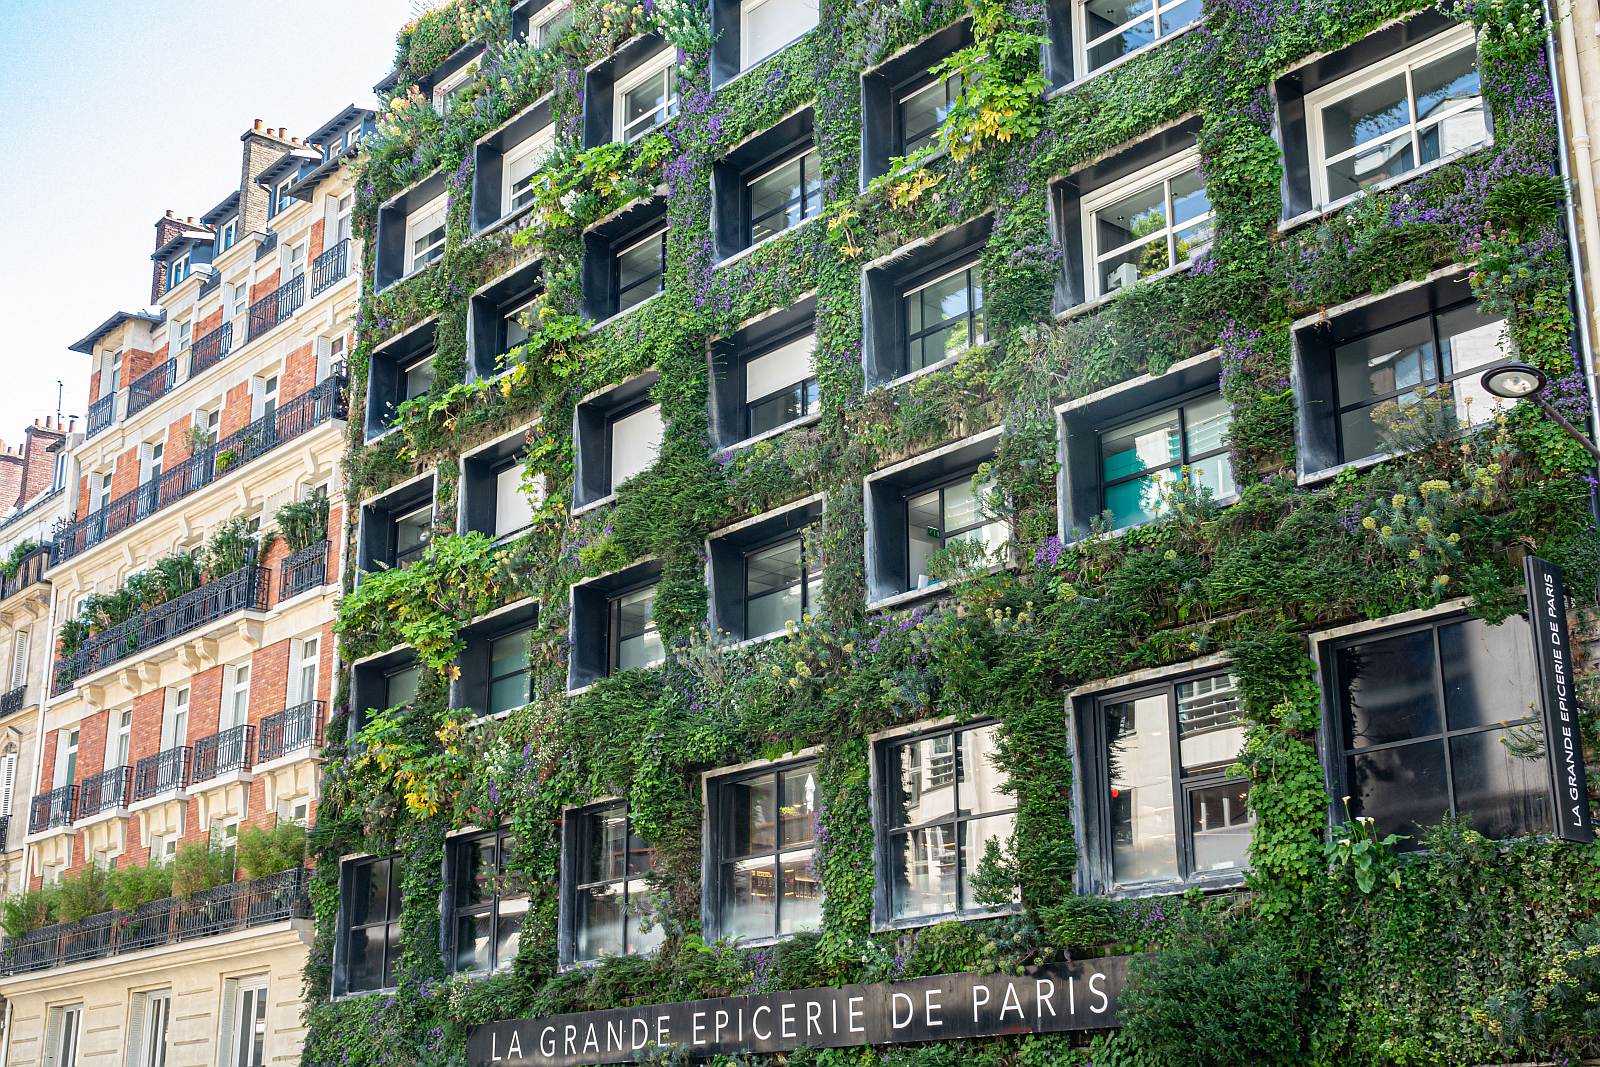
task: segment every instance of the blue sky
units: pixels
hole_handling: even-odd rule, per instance
[[[166,210],[199,217],[237,184],[242,134],[256,118],[302,137],[351,102],[372,106],[371,87],[392,65],[395,33],[412,15],[412,0],[0,0],[0,201],[8,207],[0,232],[0,440],[16,445],[26,423],[57,410],[57,380],[65,384],[62,412],[82,416],[86,405],[89,358],[66,349],[115,310],[140,307],[148,303],[155,221]]]

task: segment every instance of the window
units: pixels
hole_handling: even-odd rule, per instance
[[[568,811],[563,820],[564,873],[562,963],[589,962],[606,956],[639,955],[654,951],[664,938],[659,925],[645,931],[643,921],[654,902],[647,877],[655,868],[655,850],[633,831],[625,802],[616,801]]]
[[[144,445],[142,461],[144,469],[141,484],[159,483],[162,475],[164,454],[164,442],[158,441]]]
[[[913,372],[987,340],[983,312],[983,291],[979,267],[975,262],[907,291],[903,297],[907,349],[906,364]]]
[[[189,350],[192,342],[193,321],[187,319],[175,324],[175,338],[173,348],[173,355],[175,356]]]
[[[219,720],[219,732],[224,731],[246,724],[249,718],[249,697],[251,678],[251,668],[249,664],[240,664],[228,670],[227,684]]]
[[[614,261],[613,270],[616,299],[615,314],[641,303],[664,289],[667,253],[667,229],[663,227],[617,251]]]
[[[437,320],[430,320],[381,344],[372,354],[369,369],[366,434],[369,439],[377,437],[395,423],[401,405],[429,393],[435,385],[436,375],[434,356]]]
[[[431,502],[417,509],[396,517],[394,521],[395,533],[395,548],[393,566],[404,567],[421,558],[431,538],[432,506]]]
[[[799,623],[804,615],[814,613],[820,604],[821,576],[814,549],[807,545],[805,535],[800,535],[766,546],[747,550],[744,555],[743,611],[745,634],[751,638],[785,631],[787,623]]]
[[[495,715],[525,706],[531,701],[532,669],[530,643],[534,630],[533,625],[526,625],[489,637],[487,643],[488,670],[485,681],[486,699],[483,705],[486,714]]]
[[[1313,161],[1313,184],[1318,204],[1331,202],[1487,141],[1488,129],[1472,27],[1463,25],[1368,69],[1307,94],[1305,101]]]
[[[272,204],[271,215],[275,216],[290,207],[295,200],[290,193],[290,189],[297,178],[292,175],[279,181],[272,191]]]
[[[775,330],[767,320],[714,345],[711,356],[713,377],[711,390],[713,446],[721,448],[771,432],[820,412],[820,391],[814,361],[815,339],[809,305],[802,315],[793,316],[795,327],[779,322]]]
[[[30,644],[30,630],[20,629],[14,634],[9,689],[13,691],[25,686],[27,678],[27,663]]]
[[[443,196],[419,208],[407,216],[405,224],[405,245],[404,274],[408,275],[432,263],[443,254],[446,237],[446,216],[448,200],[447,196]]]
[[[1199,19],[1202,13],[1201,0],[1151,0],[1147,3],[1128,3],[1115,0],[1086,0],[1079,5],[1075,36],[1080,57],[1080,69],[1092,73],[1119,58],[1154,42],[1168,37]]]
[[[1114,889],[1211,880],[1237,881],[1247,861],[1253,819],[1248,808],[1249,783],[1230,776],[1245,736],[1234,678],[1227,673],[1215,673],[1105,694],[1085,702],[1079,709],[1079,746],[1085,772],[1085,834],[1090,885]]]
[[[50,1007],[48,1011],[46,1025],[44,1060],[45,1067],[79,1067],[80,1034],[82,1024],[83,1004]]]
[[[896,101],[895,116],[895,155],[909,156],[930,143],[964,90],[963,77],[957,74],[906,90]]]
[[[148,843],[150,861],[160,863],[165,863],[175,858],[180,836],[178,833],[154,833],[150,835]]]
[[[286,284],[304,276],[307,266],[308,245],[304,242],[299,242],[287,247],[281,268]]]
[[[996,764],[998,726],[988,725],[944,729],[878,745],[879,777],[885,820],[878,830],[880,883],[884,885],[879,913],[891,921],[957,914],[979,909],[969,882],[991,845],[1003,848],[1011,838],[1016,804],[1006,791],[1008,777]]]
[[[195,426],[207,442],[206,447],[214,447],[220,439],[220,407],[203,411],[197,411],[193,421]]]
[[[329,248],[351,239],[353,235],[353,213],[354,193],[345,193],[334,203],[334,224],[332,228],[332,239],[329,243]]]
[[[575,4],[559,0],[548,0],[544,6],[526,16],[526,29],[521,29],[514,35],[528,41],[536,47],[547,47],[573,25]]]
[[[188,253],[170,261],[168,272],[169,276],[168,289],[175,288],[187,278],[192,273],[191,257]]]
[[[652,466],[656,461],[665,435],[659,405],[649,400],[649,392],[659,378],[654,371],[641,376],[578,405],[574,422],[577,454],[574,500],[575,507],[587,507],[610,497],[624,482]]]
[[[706,925],[713,938],[766,939],[819,928],[821,918],[823,889],[814,846],[818,801],[817,764],[805,762],[707,780],[713,865],[706,872]]]
[[[421,669],[419,665],[411,663],[386,672],[383,677],[384,709],[410,705],[415,699],[420,679]]]
[[[224,222],[219,232],[217,240],[217,252],[223,252],[233,247],[237,241],[239,222],[238,217],[233,217]]]
[[[1212,211],[1200,173],[1197,153],[1187,153],[1083,197],[1084,245],[1087,254],[1088,298],[1102,296],[1195,258],[1211,242]]]
[[[546,127],[541,133],[505,156],[503,165],[502,215],[510,214],[531,204],[534,196],[531,180],[537,171],[551,155],[554,145],[554,127]]]
[[[474,60],[458,71],[441,80],[433,89],[433,102],[435,110],[442,116],[448,116],[456,101],[464,96],[466,91],[472,84],[478,72],[478,61]]]
[[[295,663],[292,670],[289,703],[293,706],[317,699],[317,686],[320,662],[320,635],[312,635],[298,641],[294,648]]]
[[[741,69],[747,69],[773,54],[814,27],[818,19],[818,0],[740,0],[740,33]]]
[[[494,471],[494,509],[493,534],[496,539],[509,538],[531,527],[535,503],[534,495],[524,491],[523,469],[519,462],[514,461]]]
[[[166,689],[161,738],[161,747],[163,751],[186,744],[188,719],[191,691],[188,685]]]
[[[267,1029],[267,976],[224,980],[221,1047],[224,1067],[263,1067],[266,1061],[265,1044]]]
[[[225,301],[225,313],[230,320],[238,320],[247,314],[249,305],[249,284],[245,282],[226,286]]]
[[[171,1014],[171,990],[135,992],[131,999],[127,1040],[127,1067],[166,1067],[168,1032]]]
[[[615,89],[615,139],[628,144],[675,115],[678,107],[674,52],[667,48],[636,71],[617,82]]]
[[[609,674],[631,669],[652,667],[664,661],[664,652],[653,615],[656,586],[651,585],[621,593],[611,598],[609,605]]]
[[[988,214],[865,271],[866,304],[864,310],[866,332],[863,358],[868,388],[875,388],[938,364],[987,341],[981,256],[994,218]]]
[[[57,755],[55,767],[54,789],[60,789],[77,782],[77,762],[80,739],[80,731],[77,726],[57,731]]]
[[[1156,518],[1168,511],[1172,488],[1184,474],[1198,487],[1211,490],[1215,497],[1230,497],[1235,491],[1226,439],[1232,411],[1221,395],[1213,394],[1099,431],[1101,509],[1110,512],[1112,529],[1121,529]]]
[[[507,832],[501,831],[450,841],[450,861],[452,869],[451,896],[454,953],[451,965],[456,972],[489,973],[509,966],[517,954],[523,920],[529,905],[528,895],[514,888],[515,877],[508,868],[516,842]]]
[[[984,559],[996,559],[1009,541],[1009,524],[988,514],[985,502],[995,489],[992,479],[967,476],[909,495],[905,498],[908,572],[914,579],[913,588],[924,588],[933,582],[934,556],[961,544],[977,545]]]
[[[749,220],[747,244],[755,244],[821,212],[821,185],[818,152],[813,148],[800,156],[783,163],[751,180],[747,188]]]
[[[890,171],[894,159],[910,155],[930,143],[964,89],[961,77],[938,78],[931,72],[951,56],[973,44],[972,19],[962,17],[863,73],[861,85],[861,186]]]
[[[585,232],[582,268],[582,314],[599,322],[640,304],[663,290],[665,281],[668,231],[664,197],[657,196],[634,204],[618,215]]]
[[[348,861],[343,871],[344,935],[344,980],[341,992],[351,993],[395,987],[395,967],[400,951],[400,873],[395,858]]]
[[[497,540],[515,538],[532,527],[536,509],[544,502],[544,478],[541,473],[528,479],[524,463],[530,431],[525,431],[510,436],[464,457],[461,490],[461,532],[481,532]]]
[[[1551,821],[1549,770],[1531,707],[1539,697],[1527,619],[1518,615],[1495,627],[1476,619],[1455,618],[1336,641],[1323,655],[1333,712],[1339,793],[1350,795],[1350,814],[1375,818],[1379,832],[1409,835],[1408,847],[1416,847],[1420,833],[1447,815],[1461,816],[1486,837],[1498,839],[1549,830]]]
[[[647,404],[615,415],[610,421],[610,483],[613,489],[654,464],[664,433],[659,404]]]
[[[526,343],[530,335],[530,324],[538,320],[538,308],[544,294],[542,263],[536,261],[501,277],[471,297],[470,305],[469,342],[471,353],[471,369],[478,378],[490,378],[509,368],[523,355],[516,350]]]
[[[401,487],[365,505],[362,511],[359,544],[358,569],[365,572],[405,566],[421,557],[431,540],[434,520],[434,484],[432,478],[425,478]]]
[[[122,352],[105,354],[101,370],[99,397],[111,396],[121,389]]]
[[[126,708],[117,713],[113,738],[107,752],[106,770],[129,766],[131,740],[132,708]]]

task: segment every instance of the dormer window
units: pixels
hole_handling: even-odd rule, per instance
[[[639,69],[616,83],[615,91],[615,139],[629,144],[674,116],[678,108],[676,74],[673,49],[666,48]]]
[[[237,240],[239,220],[235,217],[229,219],[221,225],[216,241],[216,248],[219,253],[226,251],[235,245]]]
[[[478,61],[474,60],[459,71],[442,80],[433,90],[433,102],[435,110],[442,116],[448,116],[456,101],[462,97],[465,91],[472,83],[476,77],[479,65]]]
[[[271,214],[275,216],[290,206],[294,198],[288,193],[296,178],[291,175],[277,183],[272,192],[272,198]]]
[[[191,256],[186,253],[170,262],[168,270],[169,280],[168,289],[175,288],[192,273]]]
[[[438,260],[443,254],[446,237],[446,217],[448,202],[448,196],[441,196],[419,208],[407,217],[405,233],[405,258],[404,273],[408,275]]]

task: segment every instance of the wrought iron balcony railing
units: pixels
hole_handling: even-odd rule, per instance
[[[292,554],[285,558],[281,565],[278,597],[280,601],[325,584],[330,541],[324,540]]]
[[[11,820],[11,815],[0,816],[0,849],[7,846],[9,839]]]
[[[32,798],[30,808],[29,833],[40,833],[48,829],[71,826],[77,792],[77,786],[69,784]]]
[[[194,342],[191,350],[190,377],[197,375],[223,359],[231,352],[233,327],[232,322],[227,322]]]
[[[181,790],[188,785],[191,762],[191,749],[185,745],[168,749],[151,756],[140,759],[134,769],[133,790],[132,799],[138,801],[150,799]]]
[[[226,576],[211,581],[86,639],[74,653],[55,662],[53,693],[63,692],[78,679],[227,615],[243,610],[265,610],[267,606],[268,571],[254,562]]]
[[[49,545],[40,545],[31,550],[20,559],[16,573],[12,576],[0,578],[0,601],[6,600],[28,587],[43,581],[45,571],[49,564]]]
[[[58,523],[51,540],[51,565],[62,563],[137,522],[210,484],[214,479],[330,420],[345,418],[345,365],[339,362],[321,383],[266,415],[129,492],[113,500],[81,519]]]
[[[280,285],[264,298],[252,304],[249,310],[249,338],[253,339],[269,331],[293,314],[305,301],[305,275],[300,275]]]
[[[257,749],[257,766],[303,750],[308,751],[318,746],[325,705],[323,701],[314,700],[305,702],[265,718],[261,721]]]
[[[116,392],[113,390],[90,405],[87,411],[85,433],[87,438],[92,438],[110,426],[115,419]]]
[[[126,416],[130,417],[143,408],[162,396],[176,384],[178,363],[175,358],[168,360],[140,377],[129,386]]]
[[[79,787],[75,821],[79,821],[127,807],[131,795],[132,767],[120,766],[83,780]]]
[[[312,295],[316,296],[345,277],[348,271],[350,242],[347,237],[327,249],[312,262],[311,272],[312,278]]]
[[[20,710],[26,706],[27,685],[25,684],[0,695],[0,715],[7,715]]]
[[[130,910],[107,912],[70,923],[53,924],[4,941],[0,949],[0,973],[11,975],[35,972],[79,962],[108,958],[283,921],[305,912],[308,877],[305,868],[295,868],[258,879],[241,881],[201,891],[187,898],[169,897]]]
[[[251,758],[255,729],[248,725],[240,725],[198,740],[193,747],[191,783],[196,784],[208,781],[228,773],[248,770],[252,764]]]

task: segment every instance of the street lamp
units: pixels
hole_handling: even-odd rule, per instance
[[[1547,383],[1547,377],[1539,368],[1527,364],[1512,362],[1493,367],[1481,376],[1480,383],[1485,390],[1494,396],[1510,400],[1528,399],[1535,403],[1545,415],[1588,451],[1600,463],[1600,448],[1543,398],[1542,391]]]

